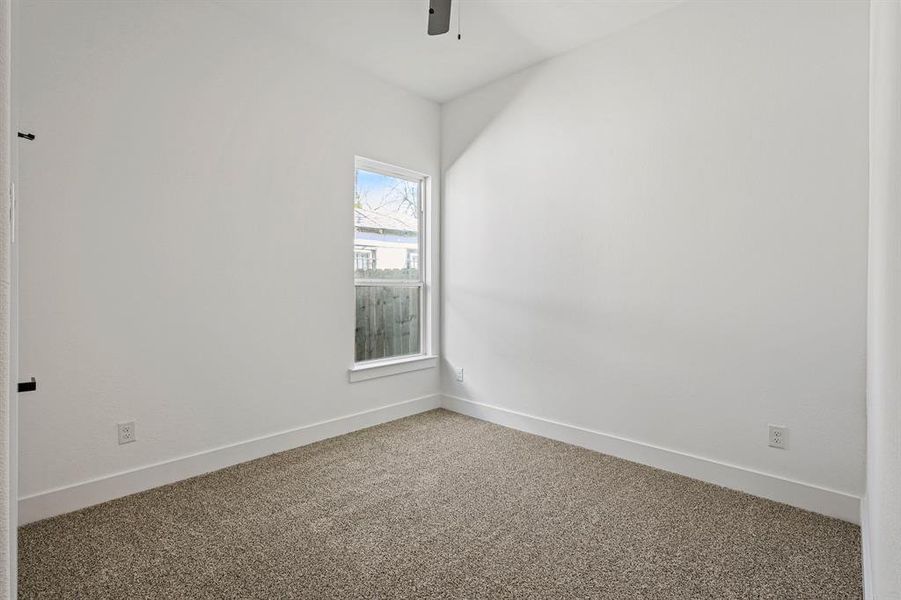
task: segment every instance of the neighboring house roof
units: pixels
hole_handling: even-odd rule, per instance
[[[402,233],[410,233],[415,234],[418,230],[418,221],[413,215],[395,214],[389,215],[377,212],[370,209],[355,207],[355,226],[360,229],[397,232]]]

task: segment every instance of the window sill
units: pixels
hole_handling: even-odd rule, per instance
[[[367,363],[359,363],[350,368],[348,372],[350,383],[419,370],[434,368],[438,365],[438,356],[418,356],[406,357],[381,361],[374,361]]]

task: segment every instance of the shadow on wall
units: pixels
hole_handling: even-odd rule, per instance
[[[443,106],[442,115],[442,124],[452,121],[459,123],[465,123],[464,127],[457,126],[452,130],[445,126],[442,127],[442,168],[446,180],[453,170],[453,166],[486,131],[515,103],[517,98],[527,87],[537,74],[538,64],[509,77],[481,88]],[[466,115],[465,119],[458,118],[459,115]]]
[[[501,118],[529,84],[536,74],[535,67],[531,67],[518,73],[487,85],[443,106],[442,113],[442,198],[446,197],[456,162]],[[457,369],[464,367],[447,361],[446,353],[442,351],[442,388],[452,394],[468,398],[473,397],[470,384],[466,380],[466,372],[463,383],[457,380]],[[452,130],[443,125],[450,120],[465,124],[463,127],[456,127]],[[441,257],[443,274],[447,266],[445,253]],[[446,294],[442,299],[442,315],[446,309],[447,301]],[[445,340],[446,332],[442,331],[441,339]],[[465,119],[456,118],[463,114],[467,115]]]

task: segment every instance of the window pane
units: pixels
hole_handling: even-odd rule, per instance
[[[404,179],[357,169],[354,202],[355,220],[354,261],[355,277],[369,279],[398,279],[419,280],[419,222],[421,195],[420,184]]]
[[[421,352],[420,327],[420,287],[356,286],[356,329],[355,358],[356,362],[418,354]]]

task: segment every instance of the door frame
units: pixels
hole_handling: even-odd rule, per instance
[[[9,327],[8,370],[9,426],[8,434],[9,504],[8,528],[9,538],[9,599],[17,598],[17,577],[18,555],[17,533],[18,527],[18,417],[19,413],[18,396],[18,336],[19,331],[18,308],[18,249],[19,245],[17,221],[19,197],[18,180],[19,153],[18,122],[16,95],[17,51],[19,3],[14,0],[10,0],[10,61],[11,69],[9,86],[10,94],[10,117],[9,130],[11,195],[10,193],[9,270],[10,283],[9,290]]]

